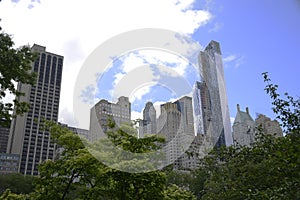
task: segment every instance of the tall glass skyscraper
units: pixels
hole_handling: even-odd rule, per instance
[[[233,142],[231,131],[230,118],[226,90],[222,57],[219,43],[215,41],[211,41],[205,49],[205,50],[200,52],[199,57],[199,65],[202,77],[205,83],[205,90],[209,96],[210,101],[209,103],[210,108],[209,108],[211,116],[208,117],[209,121],[204,120],[205,129],[207,130],[207,134],[211,139],[212,144],[218,146],[225,145],[230,146]]]
[[[22,116],[18,116],[12,121],[11,126],[8,145],[7,149],[7,153],[18,154],[20,157],[19,172],[24,174],[33,175],[38,175],[37,167],[40,162],[47,159],[54,159],[56,145],[51,142],[49,132],[45,131],[40,123],[45,119],[57,122],[58,118],[59,104],[61,85],[61,81],[63,65],[63,56],[48,52],[46,52],[46,48],[35,44],[32,48],[32,51],[38,53],[38,59],[32,64],[32,70],[38,74],[35,86],[22,84],[18,84],[18,91],[25,93],[25,96],[20,97],[20,101],[30,102],[30,111]]]

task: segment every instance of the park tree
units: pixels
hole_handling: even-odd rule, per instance
[[[164,192],[164,200],[196,200],[196,196],[194,195],[189,191],[185,189],[183,189],[178,186],[174,184],[172,185],[170,185]]]
[[[75,199],[79,198],[86,199],[162,199],[165,186],[165,176],[163,172],[159,171],[153,171],[142,173],[134,173],[118,170],[118,167],[104,165],[92,155],[87,147],[87,141],[65,128],[52,122],[47,122],[47,126],[54,141],[61,148],[61,153],[54,161],[48,160],[43,163],[39,166],[39,177],[36,182],[35,199]],[[160,142],[161,138],[155,139],[152,137],[141,139],[135,138],[133,128],[128,126],[125,128],[112,128],[108,135],[108,140],[112,139],[113,142],[128,151],[145,152],[155,149],[154,142]],[[116,165],[139,167],[145,161],[129,160],[124,160]],[[118,159],[116,155],[112,156],[112,151],[106,152],[99,152],[103,156],[109,158],[114,162],[114,159]],[[100,146],[108,141],[100,141],[91,145]]]
[[[14,43],[11,36],[1,31],[0,36],[0,110],[0,125],[9,126],[11,118],[24,113],[28,111],[29,107],[29,104],[20,100],[20,96],[25,94],[18,91],[15,86],[16,83],[23,84],[31,84],[31,85],[35,83],[36,75],[31,70],[31,63],[35,60],[36,56],[31,50],[29,46],[23,46],[19,48],[14,48]],[[14,95],[16,98],[11,102],[5,102],[4,99],[8,94]],[[14,108],[15,112],[13,113]]]
[[[34,183],[35,177],[31,176],[25,176],[21,174],[10,173],[8,174],[0,174],[0,194],[4,193],[5,191],[5,190],[9,189],[12,193],[21,194],[27,194],[34,191]]]
[[[202,199],[300,199],[300,194],[299,190],[300,184],[300,145],[300,134],[299,130],[300,110],[300,102],[287,94],[282,98],[277,92],[278,86],[271,83],[267,73],[263,73],[264,80],[267,84],[265,90],[271,96],[274,111],[280,121],[285,132],[285,137],[276,138],[271,135],[265,135],[259,126],[258,129],[257,141],[250,147],[245,146],[227,147],[216,149],[209,153],[202,161],[202,169],[208,173],[208,177],[204,185]]]

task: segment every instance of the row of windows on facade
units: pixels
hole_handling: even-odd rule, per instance
[[[5,162],[1,161],[0,160],[0,165],[3,166],[17,166],[18,163],[17,162],[3,161]]]
[[[123,114],[122,112],[122,116],[120,113],[116,113],[110,112],[102,111],[99,113],[104,114],[106,114],[110,116],[124,118],[128,118],[129,120],[129,115],[127,113]]]
[[[41,110],[41,111],[39,114],[38,112],[34,114],[36,115],[32,116],[32,114],[27,116],[28,119],[34,121],[39,118],[43,119],[41,118],[49,119],[50,117],[50,120],[52,115],[53,118],[57,118],[57,114],[55,113],[50,112],[52,111],[48,111],[46,112],[45,110]],[[53,109],[55,112],[59,110],[57,109]],[[29,125],[31,124],[31,121],[28,121]]]
[[[35,142],[37,142],[37,148],[41,148],[42,145],[44,148],[48,148],[48,144],[50,140],[49,139],[46,135],[46,137],[37,137],[37,141],[35,135],[31,135],[30,140],[28,135],[27,134],[24,138],[24,147],[28,145],[29,144],[33,146],[35,145]],[[52,144],[51,143],[50,148],[54,148],[54,145]]]
[[[19,160],[19,156],[18,155],[14,156],[10,154],[9,155],[1,154],[0,155],[0,160]]]
[[[96,108],[101,111],[117,112],[128,112],[129,110],[128,108],[124,108],[118,105],[106,104],[101,104],[99,105],[101,106]]]
[[[56,95],[54,96],[59,97],[60,91],[59,93],[59,88],[53,89],[49,88],[49,91],[46,85],[43,90],[42,88],[43,88],[42,86],[38,86],[38,88],[36,91],[35,85],[32,89],[31,87],[31,92],[30,94],[31,96],[34,95],[42,96],[43,93],[43,97],[46,98],[48,96],[50,97]]]
[[[54,150],[49,150],[47,153],[47,150],[43,149],[46,150],[41,153],[41,151],[37,150],[36,149],[35,156],[34,158],[34,153],[30,152],[29,153],[27,158],[27,154],[28,152],[23,150],[22,160],[24,161],[27,160],[28,162],[32,162],[35,161],[35,163],[38,163],[42,160],[40,159],[45,160],[48,156],[48,159],[52,159]]]
[[[40,93],[34,94],[33,92],[30,96],[30,102],[35,102],[34,100],[34,96],[38,102],[39,101],[41,100],[41,99],[50,101],[51,102],[52,100],[53,99],[58,100],[59,98],[59,92],[56,92],[58,93],[54,95],[54,94],[50,92],[48,93],[49,92],[44,92],[43,95]],[[51,100],[47,100],[50,99],[51,99]]]
[[[36,155],[34,158],[33,153],[29,153],[27,158],[26,152],[27,153],[28,152],[23,151],[22,159],[22,163],[27,160],[29,164],[30,163],[36,162],[34,163],[38,164],[41,160],[43,160],[47,159],[48,156],[48,159],[52,159],[53,155],[53,151],[49,151],[48,153],[44,152],[46,153],[36,153]]]
[[[54,149],[54,147],[50,148],[52,147],[48,146],[48,143],[38,143],[37,146],[35,146],[31,144],[29,146],[29,143],[24,143],[23,148],[23,153],[27,153],[28,151],[28,153],[33,155],[34,153],[39,154],[37,153],[43,152],[43,154],[49,150],[49,152],[53,153]]]
[[[48,105],[52,105],[53,104],[58,106],[59,101],[59,97],[54,97],[53,99],[53,96],[50,96],[48,97],[44,95],[43,96],[39,96],[33,97],[35,96],[30,96],[30,102],[35,103],[37,105],[39,105],[41,102],[41,100],[43,104],[46,104],[48,101]]]
[[[27,125],[26,123],[26,128],[30,128],[31,124],[34,124],[35,121],[40,118],[40,119],[44,119],[49,120],[53,119],[53,120],[57,119],[58,115],[57,112],[58,114],[58,110],[57,108],[52,110],[56,111],[54,112],[56,113],[49,111],[47,111],[47,114],[45,110],[41,110],[40,114],[39,112],[35,112],[34,116],[32,113],[28,114],[27,119],[28,117]],[[43,121],[41,120],[40,120],[41,122]]]
[[[8,171],[17,172],[18,170],[18,168],[16,167],[12,167],[0,166],[0,171],[10,172]]]
[[[42,146],[43,148],[43,150],[47,150],[48,148],[53,149],[54,149],[54,145],[49,145],[48,147],[49,141],[46,139],[42,140],[38,139],[36,146],[36,150],[41,150]],[[30,147],[30,149],[33,148],[33,153],[35,150],[34,151],[35,143],[36,142],[35,139],[31,138],[33,139],[29,142],[29,139],[26,138],[24,141],[24,145],[23,147],[24,149],[28,147],[30,146],[28,145],[32,145]]]
[[[43,92],[41,91],[46,92],[44,91],[49,92],[47,91],[51,92],[55,92],[54,91],[58,92],[59,95],[60,85],[56,85],[45,83],[40,83],[42,84],[35,85],[31,87],[31,90],[35,92],[35,91],[39,92]]]

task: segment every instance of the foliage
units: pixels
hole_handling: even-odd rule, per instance
[[[174,184],[170,186],[164,191],[164,200],[196,200],[196,198],[192,193],[187,190],[181,188]]]
[[[12,193],[10,189],[8,189],[0,196],[0,200],[23,200],[30,199],[28,195],[18,194]]]
[[[15,83],[25,84],[29,84],[34,85],[36,76],[35,73],[31,72],[31,63],[35,60],[36,56],[27,45],[16,49],[13,48],[14,44],[10,35],[4,33],[0,33],[0,108],[1,110],[0,115],[0,119],[5,119],[0,121],[0,125],[8,126],[10,123],[11,117],[15,117],[15,114],[22,114],[28,111],[29,107],[29,104],[20,100],[19,96],[20,97],[25,94],[18,91],[15,87]],[[15,95],[16,99],[11,103],[7,103],[3,102],[3,99],[8,93]],[[12,113],[15,106],[15,112],[13,115]]]
[[[262,74],[264,78],[264,80],[267,84],[265,88],[265,90],[270,96],[272,100],[273,110],[276,115],[277,113],[277,117],[282,123],[283,128],[285,128],[286,133],[290,133],[294,132],[299,135],[300,129],[300,99],[295,99],[287,93],[284,93],[284,98],[280,98],[280,94],[277,92],[278,86],[279,85],[273,84],[272,84],[267,72],[266,72]]]
[[[189,185],[189,190],[198,198],[196,199],[201,199],[204,193],[204,187],[205,183],[209,176],[208,172],[209,171],[201,167],[198,168],[191,172],[191,179]]]
[[[21,174],[0,174],[0,194],[4,192],[4,191],[8,189],[12,192],[18,194],[27,194],[34,191],[34,185],[33,183],[35,179],[35,177],[29,176],[25,176]]]
[[[189,188],[192,180],[192,174],[191,176],[190,172],[182,171],[178,171],[171,169],[171,170],[166,172],[166,176],[167,176],[166,182],[167,186],[176,185],[180,187],[181,188]]]
[[[36,180],[36,194],[35,199],[75,199],[79,198],[86,199],[162,199],[163,191],[165,187],[165,174],[159,171],[155,171],[144,173],[132,173],[121,171],[108,167],[97,160],[88,150],[85,146],[87,141],[82,142],[82,139],[67,129],[61,127],[55,123],[47,122],[47,126],[50,130],[51,136],[56,143],[61,147],[61,155],[54,161],[48,160],[39,166],[40,177]],[[124,144],[124,148],[128,150],[132,149],[133,151],[138,150],[139,152],[148,151],[155,147],[147,140],[136,140],[131,137],[124,135],[124,132],[114,131],[115,134],[120,136],[114,138],[121,144]],[[118,164],[129,164],[125,162]],[[150,140],[157,141],[152,138]],[[110,157],[110,155],[103,155]]]

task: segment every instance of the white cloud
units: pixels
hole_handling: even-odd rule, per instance
[[[236,59],[238,57],[235,55],[230,55],[228,56],[224,58],[223,59],[224,64],[225,63],[230,62]]]
[[[225,65],[226,66],[233,66],[234,68],[238,68],[242,65],[244,64],[245,60],[244,56],[232,54],[233,55],[229,55],[224,58],[223,57],[223,61]]]
[[[216,32],[220,30],[223,26],[223,24],[218,22],[214,23],[213,27],[210,29],[209,30],[210,34],[212,32]]]
[[[245,63],[245,59],[244,56],[239,57],[236,61],[234,66],[236,67],[234,68],[238,68]]]
[[[46,50],[57,54],[64,55],[64,65],[60,107],[60,118],[66,118],[64,110],[73,110],[73,90],[76,79],[85,58],[99,45],[111,37],[126,31],[142,28],[158,28],[167,29],[178,32],[185,35],[193,34],[199,27],[208,23],[211,18],[211,14],[205,10],[194,10],[192,6],[195,0],[154,0],[150,1],[142,0],[129,0],[125,1],[115,0],[106,1],[90,0],[86,1],[56,0],[47,1],[45,0],[38,1],[24,0],[15,1],[15,4],[8,0],[1,2],[0,11],[2,20],[1,25],[6,32],[12,35],[17,46],[28,44],[32,45],[35,43],[47,47]],[[178,69],[178,73],[183,73],[185,67],[181,65]],[[126,71],[130,69],[125,68]]]
[[[130,94],[132,95],[129,95],[130,102],[134,102],[136,100],[141,100],[144,95],[150,92],[151,85],[147,84],[147,85],[141,87],[136,90],[135,90]]]

